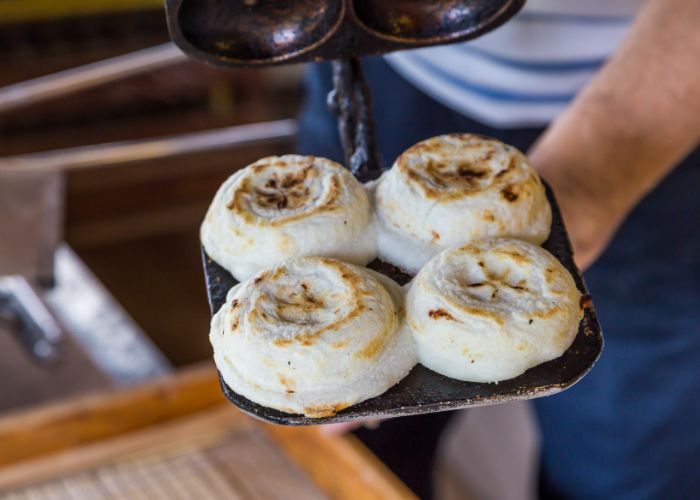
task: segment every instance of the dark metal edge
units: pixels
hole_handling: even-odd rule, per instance
[[[258,68],[277,65],[324,61],[376,55],[402,50],[463,42],[476,38],[502,25],[520,11],[527,0],[509,0],[497,14],[484,20],[481,24],[457,34],[448,33],[443,36],[424,39],[415,39],[401,38],[375,31],[357,18],[353,6],[347,7],[351,0],[342,0],[342,11],[339,22],[331,28],[326,36],[304,48],[266,59],[236,59],[220,53],[200,49],[189,40],[183,32],[179,23],[179,12],[184,0],[166,0],[165,7],[168,31],[173,42],[187,55],[214,65],[232,68]]]

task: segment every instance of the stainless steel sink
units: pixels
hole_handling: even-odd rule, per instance
[[[126,385],[171,371],[170,364],[83,263],[67,245],[63,244],[56,249],[53,287],[32,286],[21,276],[7,276],[0,278],[0,295],[12,298],[11,302],[6,301],[3,316],[6,320],[0,323],[0,412],[46,402],[94,390]]]

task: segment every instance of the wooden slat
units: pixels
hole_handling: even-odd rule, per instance
[[[219,388],[216,373],[212,366],[208,364],[186,370],[174,377],[167,377],[132,389],[88,396],[34,410],[13,414],[0,419],[0,466],[35,457],[135,430],[193,413],[220,404],[224,401]]]
[[[232,422],[258,426],[286,452],[326,495],[335,499],[407,499],[415,497],[372,453],[351,436],[332,436],[322,433],[318,427],[283,427],[262,423],[245,416],[225,403],[220,393],[216,371],[211,366],[203,366],[136,388],[111,394],[93,396],[0,419],[0,473],[6,474],[4,484],[16,484],[24,478],[35,478],[62,470],[74,470],[87,457],[94,463],[105,457],[101,440],[114,437],[112,455],[136,449],[150,431],[149,427],[159,423],[166,430],[156,436],[169,436],[169,441],[175,440],[176,433],[168,425],[179,425],[175,419],[223,404],[222,410]],[[216,437],[219,425],[213,422],[207,425]],[[15,464],[3,468],[2,464]]]
[[[333,499],[412,499],[416,497],[385,465],[352,435],[332,436],[324,434],[319,427],[286,427],[267,424],[260,424],[301,468]]]
[[[75,493],[90,487],[100,486],[95,494],[83,498],[196,498],[258,500],[297,498],[320,500],[326,497],[281,450],[272,444],[254,422],[227,404],[216,408],[160,425],[0,469],[0,497],[4,492],[24,498],[44,499]],[[74,483],[85,483],[82,488]]]
[[[217,408],[208,411],[196,413],[194,417],[185,417],[169,422],[103,440],[96,441],[82,446],[67,447],[58,452],[0,468],[0,491],[48,480],[105,464],[133,454],[152,453],[193,444],[199,447],[216,442],[227,434],[252,427],[251,421],[230,407],[219,404]]]

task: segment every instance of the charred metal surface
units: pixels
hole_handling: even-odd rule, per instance
[[[561,261],[573,276],[578,288],[586,298],[583,302],[584,314],[579,326],[579,331],[572,345],[561,357],[533,368],[518,377],[497,383],[478,383],[464,382],[442,376],[418,364],[400,383],[383,394],[343,410],[335,416],[315,419],[299,415],[288,414],[256,404],[233,391],[220,379],[223,392],[231,402],[250,415],[276,424],[295,425],[305,425],[340,422],[364,418],[391,417],[429,413],[538,397],[554,394],[572,386],[590,370],[602,351],[603,339],[592,302],[580,272],[574,264],[572,250],[561,215],[551,190],[547,187],[547,194],[552,206],[553,218],[550,238],[542,245]],[[207,289],[212,314],[224,304],[227,292],[236,282],[231,275],[208,257],[202,249]],[[369,266],[404,284],[411,277],[394,266],[380,261],[375,261]]]
[[[474,38],[499,26],[519,11],[526,0],[395,0],[391,2],[379,0],[214,0],[166,0],[166,11],[169,30],[173,41],[190,56],[224,66],[243,67],[325,60],[347,59],[411,48],[464,41]]]
[[[424,43],[428,42],[445,43],[454,39],[458,39],[476,26],[483,25],[496,18],[506,2],[471,0],[445,0],[430,2],[423,0],[407,0],[390,2],[378,0],[374,1],[361,1],[357,0],[353,2],[354,13],[362,24],[378,36],[398,42],[409,40],[416,43]]]
[[[243,0],[181,0],[167,3],[170,27],[174,40],[185,52],[190,53],[187,46],[224,61],[237,62],[241,64],[269,64],[287,61],[310,51],[334,32],[339,25],[344,8],[343,3],[332,0],[319,1]]]

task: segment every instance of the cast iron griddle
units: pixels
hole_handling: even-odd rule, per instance
[[[537,366],[515,378],[497,383],[481,383],[463,382],[440,375],[420,365],[415,366],[406,378],[381,395],[345,409],[331,417],[311,418],[296,414],[289,414],[257,404],[231,390],[219,375],[221,387],[228,400],[250,415],[272,423],[290,425],[305,425],[340,422],[365,418],[392,417],[427,413],[534,398],[554,394],[570,387],[582,378],[593,366],[602,351],[603,339],[593,305],[580,272],[574,264],[571,246],[557,205],[551,190],[547,186],[547,195],[552,207],[552,225],[550,237],[542,246],[553,254],[571,273],[583,297],[584,314],[579,326],[579,331],[571,347],[559,358]],[[209,303],[213,315],[225,302],[227,293],[237,282],[230,273],[213,261],[202,248],[202,253]],[[411,276],[388,264],[375,260],[368,266],[389,276],[402,285],[410,280]]]

